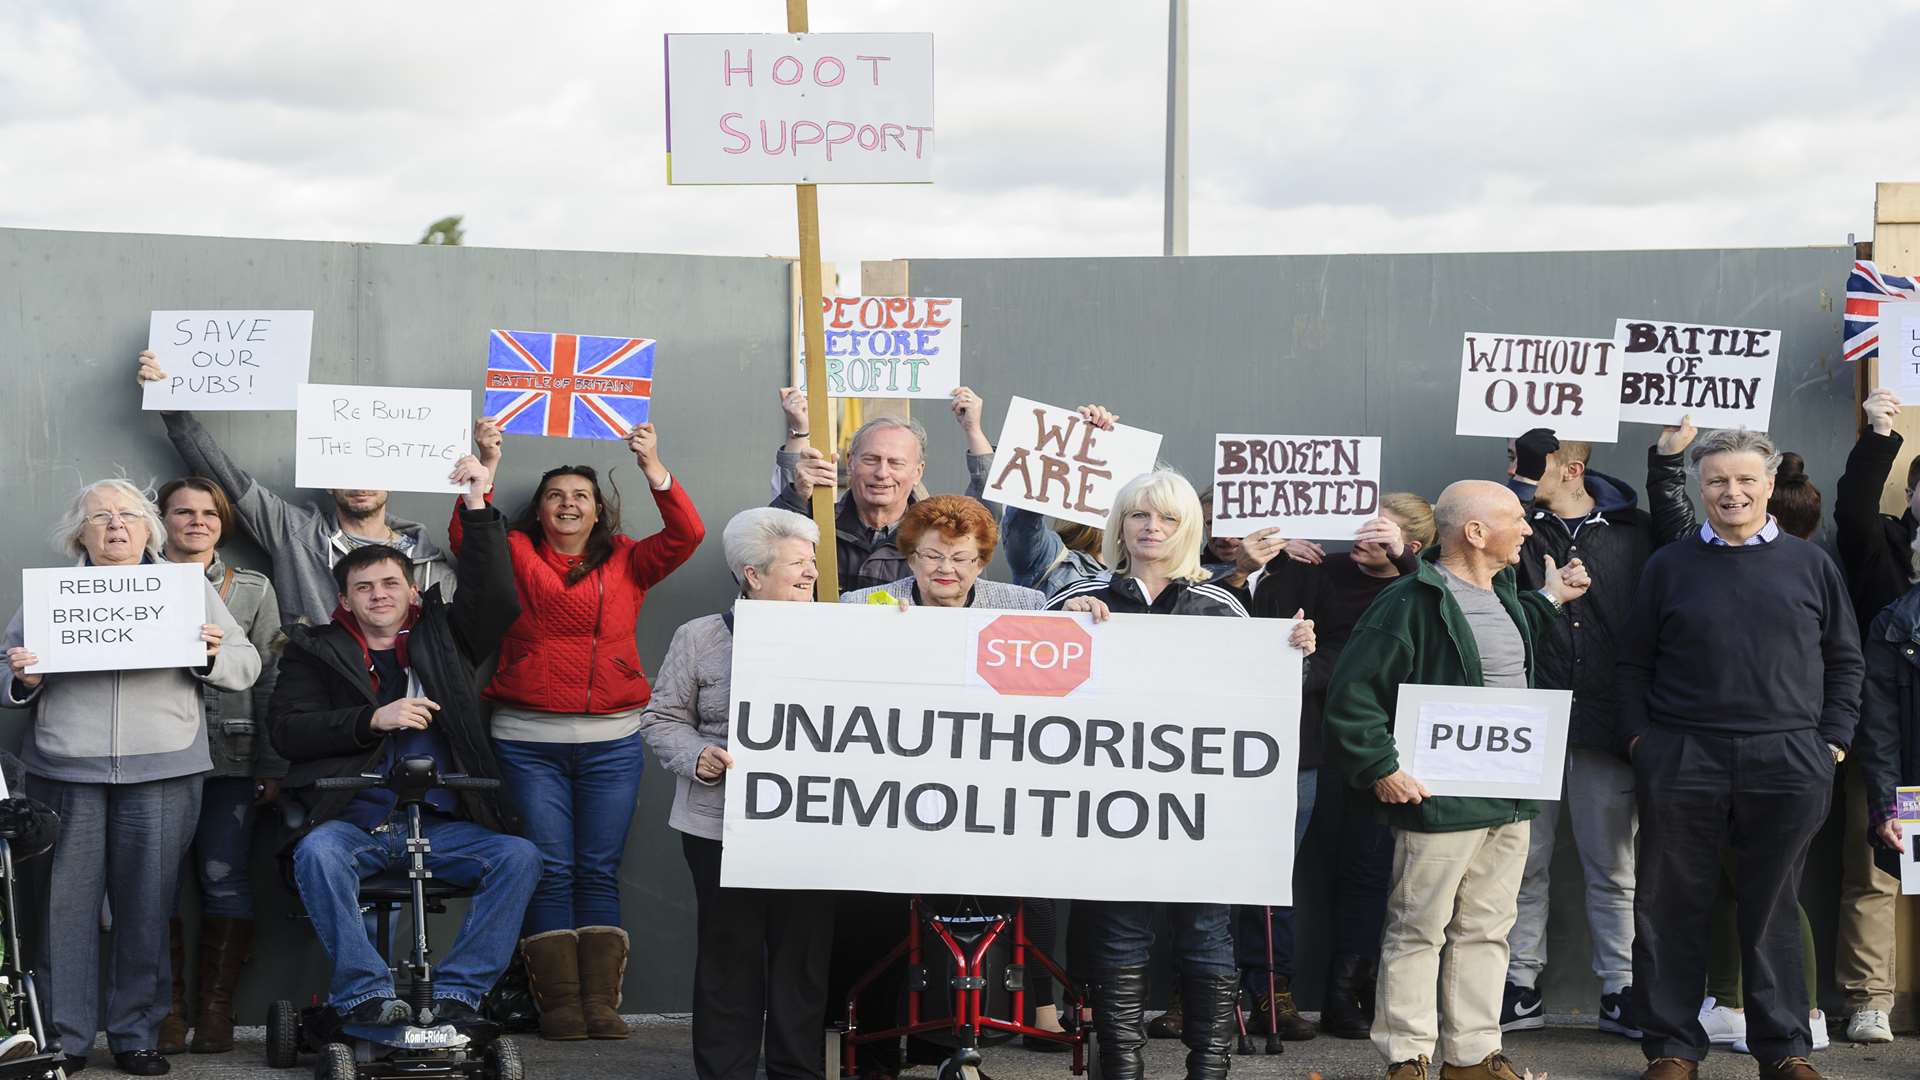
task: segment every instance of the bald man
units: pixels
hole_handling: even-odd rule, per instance
[[[1537,805],[1527,800],[1433,796],[1397,759],[1392,728],[1401,684],[1526,688],[1532,684],[1536,638],[1568,603],[1586,594],[1588,575],[1578,559],[1560,568],[1547,556],[1542,590],[1521,592],[1513,568],[1531,531],[1519,500],[1500,484],[1469,479],[1449,486],[1435,506],[1440,556],[1382,592],[1357,625],[1333,673],[1325,710],[1327,764],[1380,801],[1396,841],[1371,1038],[1387,1064],[1387,1080],[1427,1080],[1436,1061],[1442,1080],[1520,1080],[1520,1073],[1501,1051],[1500,1009],[1508,958],[1507,944]],[[1445,995],[1437,992],[1446,948]]]

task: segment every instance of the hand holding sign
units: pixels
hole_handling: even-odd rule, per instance
[[[472,432],[472,442],[475,454],[480,462],[490,473],[497,474],[499,464],[503,455],[503,433],[494,418],[483,416],[475,421]]]
[[[724,776],[727,769],[733,766],[733,759],[727,750],[719,746],[709,745],[701,750],[695,764],[695,778],[700,781],[710,783],[716,782]]]
[[[217,656],[224,638],[224,630],[218,624],[208,623],[202,625],[200,637],[207,645],[206,651],[208,662],[211,663]]]
[[[7,657],[13,678],[22,685],[31,688],[39,686],[44,676],[29,673],[29,669],[40,664],[39,656],[25,648],[15,647],[8,650]]]
[[[1289,645],[1300,650],[1304,655],[1311,656],[1317,649],[1317,640],[1313,620],[1305,618],[1304,607],[1297,610],[1293,618],[1296,623],[1289,636]]]
[[[825,487],[831,489],[837,485],[837,454],[830,456],[824,454],[817,448],[809,446],[800,451],[800,459],[794,467],[794,489],[802,504],[808,503],[815,487]]]
[[[983,497],[987,500],[1094,527],[1104,527],[1111,498],[1121,485],[1154,467],[1161,441],[1160,434],[1114,424],[1111,412],[1091,404],[1073,412],[1016,396],[1011,398]]]
[[[1862,405],[1862,410],[1874,432],[1882,437],[1892,434],[1894,423],[1900,412],[1900,399],[1894,391],[1883,387],[1872,391]]]
[[[460,497],[467,509],[477,511],[485,507],[485,494],[491,486],[492,472],[475,456],[470,454],[461,458],[449,476],[449,483],[466,486]]]
[[[1880,823],[1877,829],[1877,838],[1882,845],[1903,854],[1907,854],[1907,847],[1903,841],[1903,822],[1890,818]]]
[[[309,311],[156,311],[151,314],[148,350],[141,355],[152,359],[157,378],[142,376],[144,409],[274,410],[295,408],[297,386],[306,381],[310,362],[313,313]]]
[[[1657,447],[1660,454],[1669,456],[1683,453],[1697,436],[1698,432],[1692,422],[1691,413],[1682,417],[1679,424],[1664,426],[1657,442]]]
[[[664,488],[670,479],[670,474],[661,462],[658,453],[656,429],[650,421],[634,425],[628,434],[627,443],[645,477],[656,490]]]

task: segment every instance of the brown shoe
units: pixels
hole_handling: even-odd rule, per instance
[[[629,936],[622,928],[610,926],[591,926],[578,929],[578,950],[582,1008],[587,1032],[593,1039],[627,1039],[631,1031],[617,1011],[622,999],[622,987],[629,954]]]
[[[1642,1080],[1696,1080],[1699,1067],[1698,1061],[1675,1057],[1662,1057],[1651,1060],[1642,1074]]]
[[[1387,1072],[1387,1080],[1429,1080],[1429,1059],[1423,1055],[1414,1059],[1391,1064]]]
[[[557,1041],[583,1040],[589,1037],[582,1007],[578,939],[577,931],[566,929],[540,933],[523,940],[521,946],[527,967],[529,985],[535,999],[542,1038]]]
[[[1521,1074],[1513,1066],[1510,1060],[1500,1051],[1494,1051],[1476,1065],[1460,1066],[1442,1063],[1441,1080],[1522,1080]],[[1527,1080],[1532,1080],[1532,1074],[1528,1073]]]
[[[188,1034],[188,1018],[184,929],[181,920],[174,918],[169,921],[171,974],[171,1008],[158,1028],[157,1049],[163,1055],[181,1054],[187,1052]]]
[[[243,967],[249,958],[254,929],[253,920],[224,917],[202,917],[200,937],[197,1006],[190,1050],[196,1054],[225,1053],[234,1050],[234,993]]]
[[[1822,1080],[1821,1075],[1806,1057],[1793,1056],[1781,1059],[1769,1065],[1764,1063],[1760,1066],[1759,1073],[1761,1080]]]

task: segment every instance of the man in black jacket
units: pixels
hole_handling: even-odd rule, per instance
[[[406,825],[386,789],[320,792],[311,786],[321,778],[388,772],[404,755],[429,754],[441,772],[497,779],[498,770],[480,719],[476,670],[520,613],[502,516],[483,500],[491,478],[471,455],[461,461],[452,478],[468,486],[460,513],[466,537],[457,563],[458,594],[449,605],[436,587],[423,596],[415,589],[405,553],[383,545],[361,546],[333,566],[340,604],[326,626],[291,626],[270,711],[270,738],[291,766],[284,786],[306,807],[306,822],[288,848],[300,894],[333,964],[328,1002],[343,1018],[368,1025],[405,1023],[412,1011],[397,998],[386,963],[368,940],[358,906],[360,882],[405,860]],[[508,824],[492,792],[435,790],[430,797],[425,832],[432,846],[427,865],[439,879],[476,888],[471,913],[436,974],[435,1020],[456,1023],[475,1017],[480,1000],[509,963],[541,863],[534,845],[504,831]]]
[[[1518,572],[1523,588],[1540,588],[1546,556],[1563,566],[1579,558],[1589,567],[1593,586],[1541,635],[1537,686],[1574,692],[1563,800],[1542,802],[1532,832],[1515,924],[1508,938],[1511,956],[1501,1020],[1503,1032],[1539,1028],[1546,1022],[1538,981],[1545,964],[1550,870],[1560,812],[1568,813],[1585,878],[1585,905],[1593,951],[1592,968],[1602,987],[1597,1022],[1601,1031],[1639,1038],[1631,1013],[1635,835],[1637,831],[1632,770],[1613,752],[1613,728],[1618,705],[1614,674],[1615,655],[1642,570],[1655,544],[1651,517],[1637,506],[1637,492],[1625,482],[1587,468],[1591,447],[1586,442],[1560,441],[1550,429],[1529,430],[1509,445],[1509,486],[1524,505],[1532,531],[1522,549]]]

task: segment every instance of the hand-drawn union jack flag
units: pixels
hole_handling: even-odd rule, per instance
[[[1879,309],[1882,302],[1920,300],[1920,294],[1913,279],[1880,272],[1872,262],[1856,260],[1848,281],[1845,306],[1843,361],[1854,362],[1877,356],[1879,340]]]
[[[494,330],[490,335],[484,407],[506,434],[615,440],[624,440],[632,426],[649,420],[655,340],[556,333]]]

